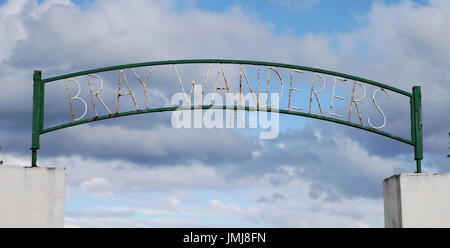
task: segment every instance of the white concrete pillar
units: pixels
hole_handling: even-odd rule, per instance
[[[402,173],[388,178],[383,181],[384,199],[384,207],[385,227],[389,228],[396,227],[450,227],[450,173]]]
[[[65,168],[26,167],[20,166],[10,166],[0,165],[0,227],[64,227],[65,188],[66,180],[66,172]]]

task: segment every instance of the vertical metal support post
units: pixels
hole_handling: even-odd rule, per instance
[[[41,71],[34,71],[33,80],[33,105],[32,128],[32,144],[31,148],[32,152],[32,158],[31,167],[37,167],[36,160],[37,162],[37,151],[40,147],[40,139],[39,141],[40,132],[43,127],[43,111],[40,110],[43,109],[43,98],[44,94],[43,90],[44,86],[41,81]]]
[[[420,86],[413,86],[413,93],[411,101],[412,123],[411,127],[412,135],[412,139],[415,145],[414,148],[416,164],[417,169],[416,173],[421,173],[421,161],[423,158],[423,136],[422,122],[421,99],[421,91]]]

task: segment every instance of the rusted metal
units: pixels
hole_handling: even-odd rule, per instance
[[[245,78],[249,89],[252,95],[253,96],[257,107],[259,107],[259,92],[257,96],[254,93],[248,78],[246,73],[242,65],[241,65],[240,69],[240,73],[241,75],[243,74]],[[258,93],[259,91],[259,66],[258,68]],[[241,95],[242,97],[242,92]]]
[[[79,82],[77,80],[73,79],[67,79],[66,82],[66,88],[68,93],[70,106],[72,115],[73,121],[77,121],[81,119],[86,115],[87,111],[87,104],[85,100],[79,97],[81,93],[81,86]],[[73,106],[72,101],[75,99],[81,101],[84,105],[85,109],[83,114],[78,118],[75,118]],[[75,82],[78,87],[78,91],[76,95],[77,96],[71,97],[70,90],[68,84],[69,81]]]
[[[331,99],[330,106],[330,115],[328,116],[332,117],[335,116],[333,117],[343,118],[343,115],[334,114],[332,111],[333,107],[333,99],[336,98],[342,100],[345,98],[338,96],[335,95],[336,81],[337,80],[344,82],[348,81],[347,80],[342,78],[336,77],[334,77],[334,81],[333,83]]]
[[[68,88],[68,83],[67,83],[69,80],[70,79],[66,80],[66,87],[68,95],[70,107],[71,110],[72,120],[75,121],[75,119],[73,107],[72,100],[69,87]]]
[[[205,77],[202,90],[201,103],[202,105],[203,103],[203,101],[207,86],[208,79],[211,67],[211,64],[208,64],[208,69],[206,74]]]
[[[145,84],[143,81],[137,74],[133,69],[134,68],[130,68],[130,70],[138,80],[141,84],[143,86],[145,98],[146,109],[150,108],[149,107],[148,101],[147,88],[147,84],[149,83],[150,77],[152,73],[153,69],[153,67],[150,67],[150,70],[147,76],[147,78]]]
[[[388,91],[385,90],[387,89],[382,88],[378,88],[380,89],[375,90],[373,94],[372,100],[376,107],[383,117],[383,123],[382,125],[377,127],[372,125],[370,121],[370,118],[368,118],[368,123],[372,128],[377,129],[381,129],[385,126],[387,121],[384,113],[379,106],[375,99],[375,96],[377,92],[381,90],[382,91],[386,93],[390,100],[391,97]]]
[[[191,106],[191,101],[190,103],[191,97],[187,98],[187,95],[184,89],[183,84],[180,77],[177,69],[175,64],[173,64],[173,67],[176,73],[176,74],[178,81],[179,84],[183,94],[184,94],[185,99],[187,104],[189,105],[187,106]]]
[[[352,91],[352,95],[350,103],[349,112],[348,122],[351,123],[351,122],[352,106],[354,102],[357,111],[361,126],[363,126],[363,122],[359,109],[358,102],[362,100],[365,97],[366,91],[364,86],[356,82],[358,81],[354,80],[353,88]],[[356,85],[359,85],[363,90],[363,95],[359,99],[355,100],[355,89]]]
[[[318,74],[314,72],[313,75],[312,85],[311,89],[310,100],[309,109],[308,113],[311,114],[312,98],[313,94],[315,95],[316,99],[317,102],[320,110],[321,116],[324,116],[322,108],[320,104],[319,98],[318,97],[318,93],[325,89],[325,80],[322,75]],[[322,79],[323,85],[321,89],[317,91],[314,91],[314,86],[316,75],[317,75]]]
[[[280,74],[277,70],[272,67],[269,67],[267,68],[268,74],[267,78],[268,77],[266,93],[266,108],[270,108],[274,105],[278,103],[279,103],[280,100],[282,96],[283,92],[283,82],[282,78]],[[270,72],[271,70],[275,72],[279,78],[280,79],[280,83],[281,87],[279,97],[276,102],[275,102],[270,105],[268,105],[269,87]]]
[[[223,66],[223,64],[220,64],[220,67],[217,74],[215,86],[215,90],[227,90],[228,93],[230,90],[226,77]],[[220,79],[220,72],[222,75],[224,80],[225,86],[226,87],[218,87],[218,83]]]
[[[302,108],[291,106],[291,103],[292,91],[300,92],[299,93],[303,91],[297,88],[293,88],[293,82],[294,72],[298,73],[302,73],[303,74],[304,72],[299,70],[291,69],[290,72],[290,84],[289,93],[288,106],[288,110],[292,109],[299,110],[303,110],[303,108]]]
[[[101,77],[95,74],[88,74],[87,77],[88,77],[88,81],[91,94],[91,98],[93,103],[93,106],[95,111],[95,115],[98,116],[94,98],[94,95],[102,104],[109,113],[109,114],[113,114],[112,113],[107,106],[103,101],[99,95],[100,92],[102,91],[104,83]],[[95,92],[93,92],[92,85],[90,78],[91,76],[98,78],[101,83],[101,85],[97,91]]]
[[[118,88],[118,92],[116,109],[116,113],[119,113],[119,100],[121,96],[123,96],[130,95],[135,106],[138,111],[140,110],[135,99],[129,84],[125,74],[122,69],[121,71],[120,69]],[[119,90],[121,90],[121,86],[122,78],[123,78],[128,89],[128,92],[124,94]]]

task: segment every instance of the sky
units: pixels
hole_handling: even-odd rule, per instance
[[[410,0],[338,1],[313,0],[221,1],[193,0],[184,1],[56,0],[0,1],[0,61],[0,146],[0,158],[6,165],[30,165],[31,155],[32,79],[33,70],[41,70],[44,78],[77,71],[114,65],[160,60],[212,58],[253,60],[300,65],[341,72],[377,81],[410,92],[413,86],[421,85],[423,114],[424,148],[423,172],[448,172],[449,113],[450,49],[448,26],[450,22],[450,2],[445,0]],[[332,123],[295,116],[279,115],[279,135],[273,139],[261,139],[257,129],[205,128],[178,129],[171,126],[171,113],[154,113],[101,121],[60,130],[41,136],[41,148],[38,152],[38,166],[65,167],[67,172],[65,227],[384,227],[382,180],[395,174],[414,172],[413,147],[369,132]],[[408,100],[391,91],[389,99],[385,93],[378,93],[376,99],[386,115],[386,130],[409,140],[410,133]],[[72,121],[64,80],[47,84],[45,108],[45,127]],[[150,106],[165,106],[180,88],[172,67],[154,67],[149,87]],[[98,74],[104,79],[102,97],[111,110],[115,109],[119,72]],[[367,96],[361,103],[364,124],[369,117],[374,125],[381,125],[383,120],[371,100],[376,87],[366,86]],[[178,68],[185,89],[190,89],[190,81],[202,82],[208,66],[180,66]],[[307,107],[312,75],[304,72],[295,82],[302,91],[293,98],[299,106]],[[347,115],[352,84],[338,83],[336,95],[345,97],[342,101],[335,99],[335,112]],[[326,86],[320,98],[325,114],[329,113],[333,77],[325,77]],[[83,90],[80,96],[89,104],[87,116],[94,117],[86,77],[77,77]],[[140,106],[144,106],[142,88],[129,71],[125,71]],[[239,84],[239,67],[224,66],[233,89]],[[284,81],[284,97],[280,104],[286,106],[290,71],[279,70]],[[123,96],[120,107],[124,110],[134,110],[129,96]],[[256,67],[246,66],[252,86],[256,81]],[[140,68],[135,70],[143,79],[149,68]],[[82,108],[79,101],[74,110],[78,117]],[[96,101],[101,115],[107,111]],[[271,91],[281,90],[274,82]],[[318,114],[318,108],[314,102],[313,113]],[[355,112],[351,121],[359,123]],[[264,81],[268,69],[262,68]],[[216,64],[211,75],[219,70]]]

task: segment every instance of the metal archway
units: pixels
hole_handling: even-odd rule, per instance
[[[261,111],[270,112],[275,111],[284,114],[300,116],[328,121],[349,126],[371,132],[408,144],[414,147],[414,151],[416,163],[416,172],[421,173],[421,161],[423,157],[422,132],[421,103],[421,93],[420,86],[414,86],[411,93],[394,87],[370,80],[359,77],[341,73],[309,67],[278,63],[256,61],[240,60],[210,59],[193,59],[189,60],[170,60],[120,65],[89,70],[66,74],[48,78],[42,78],[42,71],[34,71],[33,100],[32,144],[31,148],[32,152],[32,167],[37,166],[37,151],[40,147],[40,135],[73,126],[102,120],[139,114],[184,110],[209,109],[241,110],[250,111]],[[137,109],[136,111],[118,112],[86,119],[78,120],[44,129],[44,105],[45,85],[51,82],[102,72],[149,66],[172,65],[178,64],[226,64],[249,65],[263,66],[312,72],[319,74],[325,74],[364,83],[378,87],[382,90],[389,90],[400,94],[409,98],[410,105],[411,139],[406,139],[387,132],[381,131],[371,126],[365,126],[335,118],[322,115],[320,115],[287,109],[279,109],[243,106],[214,106],[210,105],[194,106],[173,106],[158,108]]]

